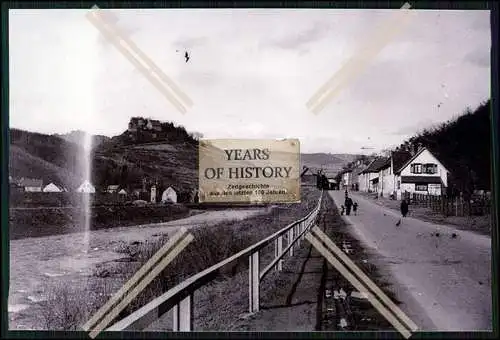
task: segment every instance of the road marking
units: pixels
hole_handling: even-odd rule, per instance
[[[112,322],[118,315],[157,275],[161,273],[170,262],[179,255],[182,251],[194,238],[191,234],[187,234],[187,229],[182,227],[165,245],[158,250],[110,300],[96,312],[86,324],[81,328],[86,331],[90,331],[89,337],[94,338]]]
[[[332,252],[345,263],[345,265],[355,273],[361,281],[365,283],[398,317],[405,323],[407,327],[414,331],[418,330],[418,326],[408,317],[405,314],[399,307],[395,305],[385,293],[363,272],[359,268],[356,264],[337,247],[334,243],[321,229],[316,226],[311,231],[315,233],[321,241],[323,241],[328,248]],[[365,292],[359,291],[363,294]]]
[[[407,23],[409,17],[408,13],[413,11],[409,11],[411,4],[405,3],[394,17],[379,28],[379,29],[358,51],[326,82],[316,91],[306,104],[306,107],[311,110],[314,114],[318,114],[328,103],[334,95],[338,93],[350,84],[361,72],[365,70],[369,62],[376,57],[379,52],[399,33],[402,31],[401,27]],[[335,81],[339,82],[335,87],[334,83]]]
[[[95,4],[86,15],[87,19],[103,34],[105,38],[115,46],[164,96],[183,114],[187,112],[186,106],[192,106],[192,101],[158,66],[132,41],[111,22],[102,15],[102,10]],[[180,98],[178,99],[170,93],[165,84],[169,86],[174,93]],[[134,52],[140,58],[142,62],[130,52]],[[162,84],[155,76],[157,76],[164,84]],[[178,100],[181,99],[186,104],[183,104]],[[143,63],[147,66],[146,68]]]

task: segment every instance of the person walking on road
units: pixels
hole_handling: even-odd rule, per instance
[[[357,209],[358,205],[357,202],[354,202],[353,205],[353,209],[354,215],[357,215]]]
[[[401,203],[401,204],[400,208],[401,212],[403,218],[407,216],[409,209],[408,204],[406,200],[407,199],[403,199]]]
[[[406,200],[407,199],[402,199],[402,201],[400,207],[401,212],[402,216],[402,218],[405,218],[407,216],[408,212],[408,204]],[[402,220],[403,219],[399,219],[399,220],[396,224],[396,226],[399,226],[401,224]]]
[[[351,208],[353,204],[353,202],[351,198],[347,196],[346,195],[345,203],[346,211],[346,215],[350,215]]]

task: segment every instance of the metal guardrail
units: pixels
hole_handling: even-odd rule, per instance
[[[292,257],[296,248],[305,237],[305,235],[314,224],[321,208],[323,191],[315,208],[304,217],[290,224],[264,239],[224,260],[192,276],[123,319],[110,326],[107,331],[141,330],[147,327],[173,308],[173,331],[193,331],[193,295],[196,290],[213,280],[219,273],[221,268],[248,255],[249,267],[249,312],[254,313],[258,311],[260,306],[259,300],[260,282],[272,269],[282,271],[283,257],[287,254]],[[260,272],[260,264],[259,251],[274,241],[275,253],[273,261]],[[284,240],[287,244],[284,249]]]

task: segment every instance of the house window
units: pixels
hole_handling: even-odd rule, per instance
[[[415,184],[415,191],[428,191],[428,185],[426,184]]]
[[[421,174],[422,172],[422,164],[416,163],[411,165],[411,172],[417,174]]]
[[[436,164],[428,163],[424,165],[424,173],[429,174],[436,174],[437,172],[437,166]]]

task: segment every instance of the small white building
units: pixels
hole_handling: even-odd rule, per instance
[[[95,187],[87,180],[85,180],[76,190],[76,192],[83,193],[95,193]]]
[[[121,189],[118,193],[120,195],[127,195],[128,194],[126,190],[125,189]]]
[[[119,188],[119,185],[108,185],[107,189],[107,193],[114,193],[118,192]]]
[[[352,170],[346,170],[342,175],[342,187],[345,188],[350,188],[352,183]]]
[[[157,189],[155,185],[154,184],[151,188],[151,192],[150,201],[152,203],[156,203],[157,197]]]
[[[59,188],[58,186],[51,182],[52,183],[50,183],[44,187],[42,191],[45,192],[63,192],[63,189]]]
[[[43,186],[43,181],[40,179],[21,178],[19,182],[19,186],[25,189],[24,190],[24,191],[29,192],[42,192]]]
[[[162,196],[161,201],[164,203],[168,202],[173,203],[177,203],[177,195],[176,191],[171,187],[168,187],[162,194]]]

